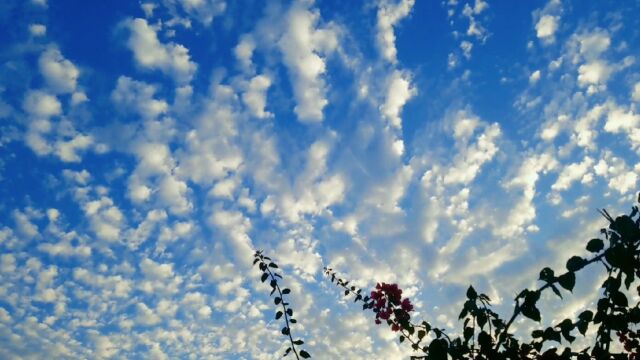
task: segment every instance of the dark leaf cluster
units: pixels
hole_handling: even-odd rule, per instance
[[[632,289],[640,295],[640,286],[634,289],[630,287],[640,275],[640,218],[635,205],[630,214],[612,218],[606,210],[599,211],[609,222],[608,227],[600,230],[602,237],[589,240],[584,248],[592,255],[588,257],[573,256],[568,259],[565,270],[557,274],[553,269],[546,267],[540,271],[538,279],[542,284],[536,289],[525,289],[516,294],[514,309],[507,321],[491,310],[490,298],[470,286],[466,293],[466,300],[458,318],[463,322],[461,336],[453,338],[447,335],[445,330],[433,328],[428,322],[416,324],[410,322],[401,324],[400,343],[408,342],[416,352],[423,353],[410,358],[415,359],[443,360],[452,359],[501,360],[512,359],[577,360],[598,359],[639,359],[640,333],[629,330],[640,323],[640,304],[630,304],[628,296]],[[521,316],[540,323],[543,317],[537,305],[542,293],[549,289],[561,299],[564,291],[573,291],[576,281],[576,273],[595,263],[602,264],[608,274],[601,287],[602,293],[595,309],[585,309],[574,319],[565,319],[554,325],[535,330],[528,341],[518,339],[509,330],[514,321]],[[361,301],[363,310],[374,309],[374,301],[353,286],[349,287],[348,282],[338,277],[335,271],[325,268],[325,274],[348,295],[354,296],[354,301]],[[584,337],[590,325],[597,328],[593,345],[583,349],[572,349],[571,345],[578,334]],[[626,352],[615,353],[612,349],[613,333],[617,335]]]
[[[536,289],[523,289],[514,298],[514,310],[506,321],[491,309],[491,298],[469,286],[459,318],[462,323],[461,335],[456,337],[449,336],[444,329],[435,328],[427,322],[414,323],[408,314],[413,309],[408,299],[400,300],[401,290],[394,284],[379,284],[369,295],[338,276],[332,268],[325,268],[325,275],[344,292],[344,296],[353,296],[354,302],[362,304],[362,310],[375,312],[377,324],[384,320],[393,331],[399,331],[399,343],[408,343],[416,353],[410,359],[446,360],[471,359],[478,360],[537,359],[550,360],[627,359],[640,360],[640,331],[630,330],[640,323],[640,303],[631,304],[628,296],[632,290],[640,294],[640,286],[632,288],[636,278],[640,277],[640,217],[636,205],[629,214],[614,218],[604,209],[599,211],[609,222],[608,227],[601,229],[601,238],[590,239],[584,248],[592,255],[587,257],[573,256],[569,258],[563,271],[557,272],[547,266],[541,270],[538,279],[542,284]],[[517,339],[509,328],[520,315],[540,324],[542,317],[538,304],[542,293],[549,289],[562,300],[564,291],[572,292],[576,283],[576,274],[595,263],[601,264],[606,271],[606,278],[601,286],[602,292],[595,308],[582,310],[575,319],[565,319],[551,326],[534,330],[528,340]],[[293,312],[284,298],[290,289],[280,289],[276,278],[283,278],[271,270],[279,267],[258,250],[254,261],[262,272],[261,281],[270,280],[275,305],[283,308],[275,313],[276,320],[284,317],[286,326],[282,330],[283,335],[288,336],[291,344],[284,354],[294,353],[298,359],[311,357],[303,349],[298,353],[295,346],[304,344],[302,340],[292,340],[289,324],[294,323]],[[578,335],[585,336],[589,327],[594,327],[596,334],[592,345],[583,349],[572,349],[571,345]],[[612,349],[613,335],[616,335],[625,351],[616,353]]]

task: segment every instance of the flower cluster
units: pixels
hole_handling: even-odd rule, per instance
[[[629,360],[640,360],[640,331],[634,332],[630,330],[626,330],[624,331],[618,331],[617,333],[619,340],[623,345],[625,350],[629,353]]]
[[[393,331],[398,331],[402,328],[407,328],[409,325],[410,316],[409,312],[413,311],[413,306],[408,298],[402,299],[402,290],[395,284],[377,283],[375,291],[371,292],[371,307],[376,314],[375,324],[381,324],[383,320],[387,321]]]

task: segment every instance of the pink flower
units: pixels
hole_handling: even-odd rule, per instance
[[[385,320],[388,320],[391,314],[391,312],[388,308],[387,310],[384,310],[379,313],[379,317]]]
[[[413,310],[413,306],[408,298],[406,298],[402,301],[401,305],[402,309],[407,312],[409,312]]]

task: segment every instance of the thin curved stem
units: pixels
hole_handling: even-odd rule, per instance
[[[266,270],[268,273],[271,280],[275,281],[275,287],[278,293],[281,300],[280,303],[283,309],[283,314],[285,321],[285,325],[288,330],[287,334],[289,338],[291,344],[291,348],[293,352],[298,360],[300,359],[295,346],[293,338],[291,334],[291,329],[289,323],[289,317],[282,292],[274,275],[270,270],[268,265],[262,261],[261,262],[266,265]]]

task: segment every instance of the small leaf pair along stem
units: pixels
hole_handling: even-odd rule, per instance
[[[259,270],[262,272],[261,277],[261,281],[265,283],[268,279],[272,290],[270,296],[276,295],[274,298],[274,304],[283,310],[276,310],[275,319],[284,318],[285,326],[281,329],[281,333],[288,338],[290,346],[285,351],[283,356],[287,356],[292,352],[298,360],[301,358],[306,359],[311,357],[309,353],[305,350],[298,351],[296,347],[304,344],[304,341],[300,339],[294,340],[291,331],[291,325],[298,322],[293,316],[293,310],[285,299],[285,295],[289,295],[291,292],[289,288],[280,288],[277,278],[283,279],[281,275],[271,269],[278,269],[278,266],[270,257],[264,256],[262,251],[255,251],[253,265],[258,265]]]

